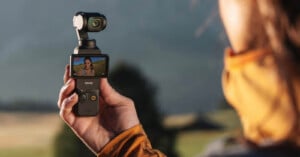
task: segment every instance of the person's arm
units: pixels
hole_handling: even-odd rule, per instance
[[[159,157],[164,155],[158,151],[153,150],[148,139],[141,126],[135,109],[134,102],[130,99],[120,94],[113,89],[108,82],[107,79],[100,79],[100,98],[99,115],[92,117],[76,117],[72,111],[73,106],[78,102],[78,95],[73,92],[75,88],[75,80],[69,77],[69,66],[67,66],[64,76],[65,85],[61,89],[58,100],[58,105],[60,109],[60,116],[73,131],[93,152],[99,156],[126,156],[127,154],[131,156],[144,156]],[[148,152],[156,152],[153,154]]]
[[[120,134],[107,144],[101,151],[97,156],[100,157],[115,157],[124,156],[149,157],[165,157],[165,155],[158,150],[153,149],[141,125],[137,125]]]

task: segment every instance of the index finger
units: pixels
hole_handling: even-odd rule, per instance
[[[63,79],[64,80],[64,84],[69,80],[70,76],[70,66],[68,63],[65,68],[65,71]]]

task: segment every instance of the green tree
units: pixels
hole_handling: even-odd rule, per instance
[[[66,124],[63,124],[62,127],[61,131],[57,134],[54,140],[54,156],[57,157],[95,157],[95,156],[80,140]]]
[[[224,97],[223,99],[221,99],[217,107],[217,109],[221,110],[228,109],[233,109],[233,108]]]

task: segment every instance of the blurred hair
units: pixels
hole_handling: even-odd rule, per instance
[[[267,44],[273,51],[282,58],[282,57],[296,61],[296,63],[300,64],[300,0],[256,0],[260,14],[260,22],[264,28],[264,34],[268,40]]]
[[[297,96],[295,92],[295,88],[292,82],[293,75],[289,72],[291,68],[292,70],[297,71],[296,75],[300,76],[300,0],[256,0],[256,1],[260,15],[260,22],[262,23],[265,37],[267,37],[267,46],[273,51],[277,65],[278,72],[282,81],[282,85],[284,85],[289,93],[290,97],[291,104],[295,113],[295,114],[298,119],[300,114],[299,107],[297,103]],[[299,121],[294,124],[294,130],[296,130],[296,134],[291,137],[291,142],[296,143],[300,145],[299,141],[297,137],[299,137],[298,132],[300,130]]]

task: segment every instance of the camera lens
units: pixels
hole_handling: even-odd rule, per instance
[[[92,21],[92,26],[96,28],[100,26],[101,25],[101,21],[98,19],[96,19]]]
[[[88,20],[88,30],[93,32],[98,31],[99,31],[103,30],[106,26],[105,19],[104,19],[100,17],[90,17]]]

